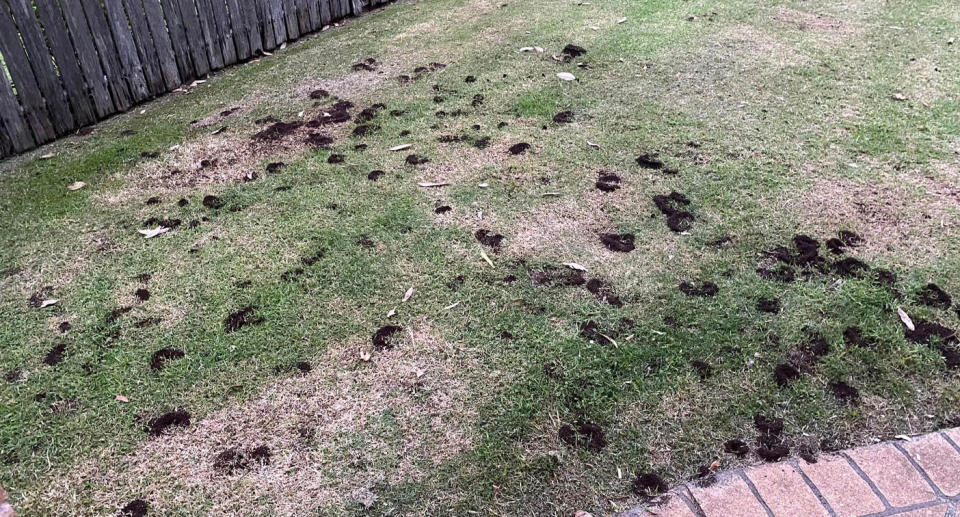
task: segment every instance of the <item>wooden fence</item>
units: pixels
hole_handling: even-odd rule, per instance
[[[28,150],[177,88],[213,71],[260,55],[347,16],[359,14],[366,7],[382,4],[387,0],[0,0],[0,158]]]

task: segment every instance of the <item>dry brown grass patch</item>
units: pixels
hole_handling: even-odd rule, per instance
[[[863,33],[858,26],[830,16],[802,11],[782,6],[775,11],[773,18],[780,25],[789,29],[813,35],[816,40],[832,45],[842,44]]]
[[[380,484],[422,479],[430,468],[451,458],[472,445],[471,421],[474,417],[468,371],[478,369],[479,359],[475,352],[444,341],[424,319],[411,325],[412,333],[405,330],[395,349],[374,353],[372,363],[362,363],[358,352],[369,347],[367,340],[338,344],[317,357],[309,374],[291,377],[271,384],[251,401],[216,412],[184,431],[154,439],[115,465],[93,459],[52,484],[43,499],[52,507],[63,510],[76,509],[71,500],[82,480],[99,488],[92,498],[102,508],[120,508],[132,492],[150,501],[152,512],[171,514],[206,500],[213,515],[260,515],[268,507],[273,515],[305,515],[324,507],[371,504]],[[272,453],[268,464],[257,464],[230,474],[214,467],[214,456],[232,447],[250,448],[266,444]]]
[[[957,190],[917,175],[904,173],[881,182],[833,178],[816,180],[808,192],[787,203],[787,209],[798,214],[799,219],[814,227],[820,227],[826,235],[841,229],[853,230],[863,236],[866,242],[856,250],[857,254],[872,258],[893,255],[900,261],[907,264],[935,259],[944,253],[943,241],[957,231]]]

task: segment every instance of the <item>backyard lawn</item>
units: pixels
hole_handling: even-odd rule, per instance
[[[960,10],[953,1],[703,0],[566,1],[401,0],[28,154],[0,163],[0,481],[19,515],[435,515],[572,516],[577,509],[608,516],[635,506],[674,483],[710,480],[714,471],[789,457],[813,461],[819,453],[960,425]]]

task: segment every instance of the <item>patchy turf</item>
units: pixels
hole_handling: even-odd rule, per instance
[[[480,0],[400,2],[241,67],[76,136],[3,164],[0,179],[0,482],[23,514],[274,515],[438,514],[569,515],[579,508],[603,515],[640,503],[679,480],[708,479],[712,469],[827,451],[959,423],[960,173],[960,46],[950,43],[960,19],[951,3],[787,2],[505,3]]]

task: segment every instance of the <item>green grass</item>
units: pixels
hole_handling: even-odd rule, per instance
[[[906,341],[895,309],[957,329],[958,313],[922,305],[915,294],[930,281],[960,298],[960,235],[955,198],[960,56],[944,42],[957,19],[945,1],[840,9],[829,2],[797,3],[791,7],[839,19],[840,29],[797,28],[775,2],[648,2],[580,5],[545,2],[500,5],[451,0],[397,4],[301,42],[273,57],[228,70],[186,95],[171,96],[103,124],[90,137],[68,139],[3,164],[0,188],[0,373],[10,378],[0,382],[0,481],[22,515],[111,514],[132,498],[143,497],[157,514],[303,514],[302,502],[319,515],[427,514],[570,515],[576,508],[607,515],[640,502],[629,488],[635,472],[655,471],[675,483],[690,480],[720,456],[724,468],[760,460],[723,455],[723,441],[739,437],[754,445],[754,414],[781,416],[791,450],[827,451],[956,424],[960,379],[934,348]],[[373,120],[381,129],[370,137],[350,137],[351,123],[338,130],[331,151],[275,148],[241,167],[261,173],[255,182],[224,181],[179,188],[141,188],[152,162],[140,153],[197,145],[213,128],[190,129],[190,123],[238,104],[246,110],[224,121],[234,148],[245,148],[259,118],[271,115],[287,120],[317,111],[304,93],[325,81],[360,109],[378,101],[388,107]],[[788,284],[758,277],[761,253],[803,232],[824,241],[844,228],[872,236],[850,255],[898,274],[894,291],[865,278],[815,274]],[[617,292],[623,307],[606,304],[582,287],[536,285],[533,276],[562,262],[578,262]],[[272,444],[274,460],[243,475],[205,477],[204,470],[226,446],[255,446],[240,439]],[[780,388],[772,368],[794,357],[813,329],[824,335],[830,351],[798,380]],[[696,219],[689,236],[670,233],[650,198],[674,190],[689,196]],[[600,452],[568,447],[558,439],[558,426],[583,421],[603,426],[608,444]],[[145,421],[175,406],[191,411],[192,427],[162,439],[145,435]],[[933,92],[912,91],[911,58],[931,59],[940,73]],[[281,418],[261,422],[244,411],[287,396],[303,402]],[[614,230],[636,234],[637,249],[625,255],[605,251],[595,234]],[[388,322],[406,329],[393,352],[372,351],[369,336]],[[485,263],[472,233],[480,227],[504,234],[504,250]],[[264,323],[227,334],[223,321],[244,306],[255,306]],[[150,217],[182,219],[184,225],[149,241],[136,234]],[[720,289],[715,297],[688,297],[676,288],[681,281],[713,281]],[[678,175],[639,169],[633,161],[640,153],[657,153]],[[436,60],[448,66],[404,86],[391,78]],[[826,385],[841,380],[858,388],[859,404],[839,404]],[[602,196],[593,188],[598,172],[618,172],[625,188]],[[149,369],[150,354],[170,346],[186,352],[160,372]],[[352,62],[376,56],[384,72],[347,79]],[[388,147],[407,142],[431,163],[413,168]],[[489,149],[437,142],[440,134],[492,138]],[[567,42],[587,47],[588,54],[569,64],[551,59]],[[28,298],[48,285],[59,302],[46,310],[28,307]],[[855,324],[872,340],[869,347],[847,346],[842,333]],[[779,298],[783,311],[769,315],[755,309],[759,296]],[[588,320],[617,342],[586,339],[579,329]],[[53,367],[42,363],[48,349],[66,344],[64,360]],[[505,148],[524,140],[534,146],[526,156],[510,157]],[[211,210],[200,202],[208,194],[220,195],[225,207]],[[555,124],[554,113],[573,110],[575,124]],[[281,173],[263,174],[266,162],[286,161]],[[169,470],[151,454],[174,450]],[[451,181],[442,189],[419,188],[417,181]],[[701,379],[693,361],[708,363],[713,374]],[[574,72],[578,82],[557,82],[558,71]],[[277,479],[303,491],[294,495],[271,483]],[[332,152],[346,155],[345,164],[326,163]],[[132,296],[142,286],[152,294],[144,303]],[[516,52],[525,46],[543,46],[544,54]],[[387,172],[375,183],[366,178],[374,168]],[[76,180],[89,185],[74,193],[64,188]],[[355,412],[338,423],[340,403]]]

